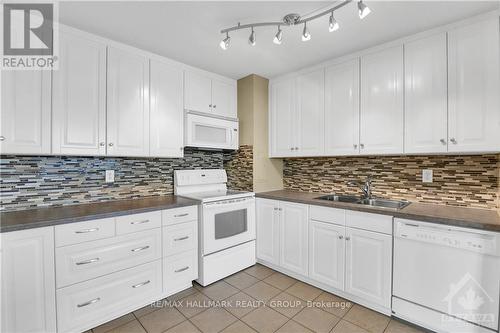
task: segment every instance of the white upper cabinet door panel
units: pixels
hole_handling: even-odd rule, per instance
[[[280,204],[280,254],[280,266],[293,272],[307,276],[308,274],[308,205],[286,202],[282,201]]]
[[[435,153],[447,151],[447,59],[446,32],[405,44],[405,149],[405,153]]]
[[[0,150],[1,154],[51,154],[51,98],[50,94],[51,86],[51,71],[45,71],[29,70],[7,71],[1,72],[1,117]]]
[[[458,28],[449,32],[448,38],[449,46],[449,152],[456,152],[500,151],[500,105],[499,100],[500,96],[499,71],[499,24],[498,17]]]
[[[106,51],[106,45],[92,39],[61,30],[59,36],[60,46],[59,69],[54,71],[53,76],[53,134],[52,151],[56,154],[105,155],[106,151]]]
[[[359,60],[357,59],[348,62],[326,68],[325,73],[325,155],[355,155],[359,153]]]
[[[113,156],[149,156],[149,61],[145,56],[109,46],[108,51],[108,80],[107,84],[108,90],[107,127],[108,131],[107,136],[107,154]]]
[[[185,87],[184,104],[184,109],[188,110],[208,113],[212,113],[212,98],[211,94],[212,86],[212,81],[210,77],[200,74],[189,71],[185,71],[185,79],[184,83]]]
[[[320,69],[309,73],[299,75],[296,80],[297,84],[297,105],[296,120],[297,132],[299,136],[299,142],[295,149],[295,154],[299,156],[316,156],[324,154],[324,70]]]
[[[183,122],[183,69],[157,61],[151,60],[150,77],[151,86],[150,103],[150,156],[161,157],[183,157],[183,152],[184,127]]]
[[[403,52],[402,45],[361,57],[361,98],[360,127],[360,154],[399,154],[403,152]]]
[[[237,118],[236,96],[237,94],[236,90],[236,86],[225,82],[219,81],[214,79],[212,82],[212,113],[224,117]]]
[[[271,84],[271,110],[270,118],[271,122],[270,127],[271,149],[271,157],[281,157],[294,156],[295,152],[294,137],[297,133],[294,132],[294,116],[295,112],[294,81],[293,79],[288,79]]]

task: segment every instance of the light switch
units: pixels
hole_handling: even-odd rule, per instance
[[[432,183],[433,181],[433,170],[429,169],[426,169],[422,170],[422,182],[425,183]]]
[[[105,182],[108,183],[113,183],[115,179],[115,171],[113,170],[106,170],[105,175]]]

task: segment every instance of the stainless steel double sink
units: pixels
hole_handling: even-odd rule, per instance
[[[375,198],[361,198],[357,196],[332,194],[314,198],[316,199],[329,201],[358,204],[369,206],[399,210],[408,206],[411,202],[404,200],[394,200]]]

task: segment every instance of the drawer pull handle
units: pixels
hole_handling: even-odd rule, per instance
[[[131,225],[142,224],[150,222],[149,218],[148,220],[136,221],[134,221],[130,223]]]
[[[151,247],[149,246],[142,246],[144,247],[140,247],[132,249],[131,252],[136,252],[148,249],[149,248]]]
[[[77,305],[78,308],[83,307],[99,302],[97,301],[101,301],[100,300],[99,296],[98,298],[96,298],[92,300],[82,303]]]
[[[187,216],[190,214],[188,213],[182,213],[184,214],[179,214],[173,216],[175,217],[182,217]]]
[[[189,266],[186,266],[186,267],[176,270],[175,269],[175,273],[179,273],[185,271],[189,269]]]
[[[90,264],[96,262],[97,262],[101,259],[97,258],[92,258],[94,259],[84,260],[86,261],[77,262],[76,265],[81,265]]]
[[[148,281],[145,281],[141,283],[134,285],[132,285],[132,288],[137,288],[141,287],[150,283],[150,280],[146,280]]]
[[[75,231],[76,234],[80,234],[94,232],[99,230],[99,228],[91,228],[87,229],[79,230]]]
[[[189,238],[189,236],[185,236],[178,238],[174,239],[174,241],[180,241],[185,240]]]

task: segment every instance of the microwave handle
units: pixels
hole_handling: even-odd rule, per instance
[[[234,138],[233,129],[232,127],[229,128],[230,134],[230,140],[229,147],[233,147],[234,142]]]

